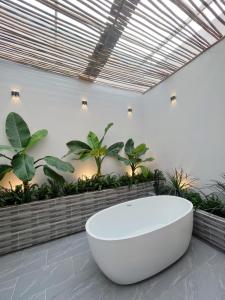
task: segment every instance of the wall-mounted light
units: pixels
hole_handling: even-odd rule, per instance
[[[20,99],[20,95],[19,91],[12,90],[11,93],[11,98],[12,102],[16,104],[20,104],[21,103]]]
[[[88,109],[88,104],[87,100],[82,100],[82,103],[81,110],[86,112]]]
[[[128,109],[128,117],[132,117],[133,113],[133,110],[130,106]]]
[[[170,97],[171,104],[174,105],[176,104],[176,99],[177,101],[176,94],[177,93],[173,93]]]

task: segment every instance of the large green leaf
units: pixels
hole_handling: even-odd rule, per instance
[[[92,151],[86,150],[85,150],[79,153],[79,160],[82,160],[83,161],[88,159],[92,157],[91,152]]]
[[[0,151],[5,152],[5,151],[8,152],[19,152],[23,150],[23,148],[17,148],[12,146],[4,145],[0,145]]]
[[[118,156],[118,160],[124,162],[125,165],[130,165],[131,163],[131,161],[130,160],[125,158],[121,156]]]
[[[74,168],[70,163],[62,161],[62,160],[56,157],[52,156],[46,156],[45,158],[44,156],[44,161],[49,165],[56,168],[56,169],[60,171],[73,173],[74,172]]]
[[[92,149],[94,150],[90,151],[90,155],[94,157],[98,157],[105,156],[107,154],[107,150],[106,146],[101,147],[96,149]]]
[[[144,177],[147,177],[148,176],[150,171],[149,170],[146,166],[141,165],[141,166],[138,167],[141,169],[141,172]]]
[[[12,170],[12,167],[9,165],[0,165],[0,181],[3,179],[6,174]]]
[[[13,147],[20,148],[24,148],[27,146],[31,136],[30,137],[30,132],[28,127],[26,123],[21,116],[13,112],[12,112],[7,116],[6,123],[6,134],[10,143]]]
[[[71,141],[66,144],[69,149],[69,152],[64,156],[66,156],[72,153],[77,154],[79,154],[81,151],[86,150],[91,150],[90,146],[87,144],[81,141],[75,140],[73,140]]]
[[[103,141],[105,136],[110,128],[113,126],[113,123],[109,123],[104,130],[104,134],[100,141],[100,143],[101,145]]]
[[[131,153],[134,149],[134,143],[133,139],[130,138],[130,140],[129,138],[125,145],[125,149],[124,149],[126,154],[128,155],[132,154]]]
[[[154,158],[152,157],[150,157],[143,160],[143,162],[145,162],[150,161],[148,162],[154,161]]]
[[[39,130],[32,135],[29,141],[27,147],[26,145],[26,150],[27,150],[36,144],[41,140],[47,136],[48,135],[48,131],[46,129],[43,129]]]
[[[92,149],[96,149],[100,147],[100,143],[98,138],[97,135],[93,132],[89,132],[87,138],[88,143],[89,145]]]
[[[23,181],[31,181],[35,174],[34,160],[33,157],[30,156],[26,154],[18,154],[14,156],[12,160],[12,165],[13,171],[18,178]]]
[[[140,156],[146,153],[149,148],[145,145],[147,144],[141,144],[137,146],[132,152],[136,155]]]
[[[55,182],[59,184],[64,184],[65,182],[65,181],[64,177],[60,175],[53,170],[47,166],[44,166],[43,168],[44,174],[48,177],[49,177]]]
[[[120,151],[121,151],[124,145],[124,143],[122,142],[118,142],[116,143],[115,143],[108,148],[107,152],[108,156],[117,156]]]

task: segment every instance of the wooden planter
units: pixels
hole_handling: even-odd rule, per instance
[[[75,195],[47,200],[33,202],[21,205],[8,207],[0,209],[0,255],[15,251],[64,236],[72,234],[83,230],[87,219],[92,215],[97,212],[112,205],[149,195],[154,194],[153,182],[134,185],[130,188],[126,186],[115,189],[110,189],[99,191],[91,192]]]
[[[201,210],[197,210],[194,214],[194,228],[193,233],[197,236],[205,240],[211,244],[223,250],[225,250],[225,218],[223,218]]]

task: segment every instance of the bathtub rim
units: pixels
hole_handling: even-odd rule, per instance
[[[167,227],[177,222],[192,212],[192,215],[194,210],[192,202],[184,198],[178,196],[166,195],[153,195],[155,196],[150,196],[131,200],[111,206],[100,211],[91,216],[87,221],[85,225],[85,229],[88,235],[95,239],[103,241],[125,241],[134,238],[138,237],[142,237],[148,234],[153,232],[157,232],[157,231]],[[185,202],[187,202],[190,206],[190,208],[185,213],[180,216],[176,218],[171,222],[166,223],[158,228],[150,230],[146,232],[135,234],[128,235],[123,237],[114,237],[108,238],[99,236],[92,233],[89,228],[90,228],[90,223],[96,216],[101,214],[108,210],[109,210],[113,207],[121,206],[127,203],[140,200],[143,199],[153,197],[160,197],[162,196],[171,197],[175,197],[181,199]]]

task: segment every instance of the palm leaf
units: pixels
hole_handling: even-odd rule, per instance
[[[53,167],[60,171],[73,173],[74,172],[74,168],[70,163],[66,162],[65,162],[62,160],[56,157],[52,156],[46,156],[45,158],[44,156],[44,161],[49,165],[52,167]]]
[[[14,156],[12,160],[12,165],[13,171],[18,178],[23,181],[31,181],[35,174],[34,160],[33,157],[30,156],[26,154],[18,154]]]
[[[12,170],[12,167],[9,165],[0,165],[0,181],[3,179],[6,174]]]
[[[128,140],[125,145],[125,149],[124,149],[126,154],[128,155],[131,154],[134,149],[134,143],[133,139],[128,139]]]
[[[50,178],[55,182],[61,185],[65,183],[65,181],[64,177],[60,175],[53,170],[49,167],[45,165],[43,168],[44,174],[48,177]]]
[[[99,140],[97,136],[94,132],[89,132],[89,133],[87,137],[88,145],[92,148],[90,149],[95,149],[99,148],[100,144]]]
[[[26,123],[21,116],[13,112],[7,116],[6,123],[6,134],[10,143],[13,147],[20,148],[24,148],[27,146],[31,136],[30,137],[30,132],[28,127]]]
[[[66,144],[69,149],[69,152],[63,157],[65,157],[72,153],[76,154],[80,154],[83,151],[87,150],[91,150],[90,146],[87,144],[81,141],[75,140],[73,140],[71,141]]]
[[[27,147],[26,145],[26,150],[30,149],[30,148],[36,144],[48,135],[48,131],[46,129],[42,129],[40,130],[39,130],[32,135],[29,141]]]
[[[11,146],[5,145],[0,145],[0,151],[5,152],[3,151],[10,152],[19,152],[23,150],[23,148],[19,148]]]
[[[122,142],[119,142],[115,143],[108,148],[107,151],[107,155],[110,156],[117,156],[118,154],[122,149],[124,145],[124,143]]]
[[[114,125],[113,124],[112,122],[108,124],[104,130],[104,134],[101,139],[100,142],[101,145],[103,141],[105,137],[105,136],[110,128]]]

